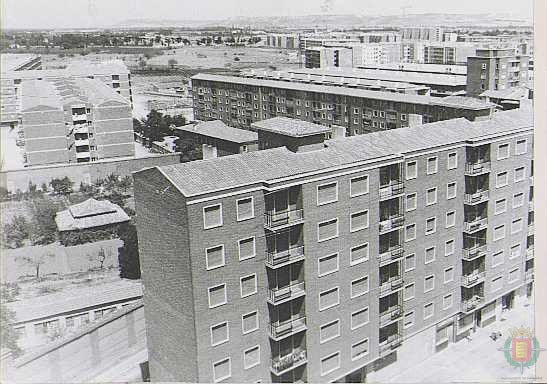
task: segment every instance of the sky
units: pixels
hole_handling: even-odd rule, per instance
[[[378,15],[401,15],[401,6],[411,6],[406,13],[485,13],[510,14],[517,18],[532,19],[533,0],[350,0],[1,0],[2,8],[2,28],[72,28],[107,27],[128,19],[197,20],[215,20],[241,16],[297,16],[323,13],[321,7],[326,1],[331,4],[329,14]]]

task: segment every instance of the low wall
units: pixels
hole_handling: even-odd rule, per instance
[[[103,161],[87,163],[73,164],[64,164],[26,168],[18,170],[9,170],[0,172],[0,185],[13,193],[18,189],[24,192],[28,189],[29,182],[39,186],[43,183],[49,184],[52,179],[57,178],[69,177],[74,183],[74,187],[78,188],[81,182],[89,184],[106,177],[111,174],[119,175],[123,177],[129,175],[133,172],[149,167],[175,164],[180,162],[180,158],[179,154],[158,154],[143,158]]]

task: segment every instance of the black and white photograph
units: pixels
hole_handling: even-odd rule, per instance
[[[0,19],[0,382],[17,384],[182,382],[187,383],[539,383],[547,381],[547,314],[545,310],[545,240],[534,234],[547,233],[539,211],[545,210],[542,187],[547,185],[541,141],[547,133],[545,59],[539,16],[547,16],[547,4],[540,0],[275,0],[69,0],[1,0]]]

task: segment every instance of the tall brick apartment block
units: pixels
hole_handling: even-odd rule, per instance
[[[316,140],[302,140],[301,148],[272,147],[272,135],[318,137],[323,127],[312,128],[310,122],[301,127],[296,120],[283,131],[278,120],[256,124],[267,130],[270,149],[238,155],[143,170],[134,174],[139,239],[151,378],[155,381],[226,382],[360,382],[374,377],[398,364],[412,364],[471,333],[472,329],[499,319],[502,309],[511,308],[515,300],[531,293],[533,277],[533,120],[530,112],[519,110],[495,113],[491,120],[472,122],[462,118],[390,131],[329,140],[318,146]]]

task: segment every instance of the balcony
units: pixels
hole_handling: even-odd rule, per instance
[[[532,186],[534,185],[534,176],[530,176],[529,181],[529,185]]]
[[[403,248],[402,246],[398,246],[392,249],[379,255],[378,254],[378,258],[380,266],[382,266],[390,263],[400,259],[402,258],[404,253]]]
[[[485,272],[480,272],[476,270],[471,273],[466,275],[461,276],[461,285],[467,288],[469,288],[484,281],[485,277]]]
[[[379,344],[379,353],[380,357],[383,357],[388,355],[394,350],[401,345],[402,341],[402,337],[398,334],[395,334],[390,336],[384,341]]]
[[[528,236],[533,236],[534,234],[534,223],[530,223],[532,224],[528,224],[528,228],[527,233]]]
[[[402,194],[404,191],[404,184],[402,181],[398,180],[392,180],[389,184],[385,185],[380,185],[379,194],[380,200],[384,200],[392,198]]]
[[[533,212],[534,210],[534,203],[533,201],[529,201],[528,206],[528,208],[529,212]]]
[[[468,233],[470,234],[486,228],[488,223],[488,219],[486,218],[475,218],[474,220],[470,221],[467,220],[469,219],[465,219],[464,224],[464,232]]]
[[[270,323],[269,328],[269,335],[273,340],[278,341],[284,338],[305,330],[307,329],[306,324],[306,317],[298,315],[301,317],[291,319],[281,322]]]
[[[474,176],[490,172],[491,166],[491,165],[490,161],[480,160],[474,163],[466,163],[465,170],[465,175],[470,176]]]
[[[462,259],[467,261],[471,261],[477,258],[481,257],[486,256],[487,249],[487,245],[485,244],[483,245],[475,245],[471,247],[462,249]]]
[[[271,360],[271,372],[277,376],[280,376],[290,371],[295,368],[300,366],[306,364],[307,360],[306,350],[298,349],[284,356],[276,357]]]
[[[387,310],[387,311],[380,313],[380,318],[379,323],[380,327],[383,327],[395,321],[397,321],[401,319],[403,314],[402,307],[401,305],[395,305]]]
[[[477,308],[484,300],[484,298],[480,296],[476,296],[470,299],[462,301],[462,310],[465,312],[469,312]]]
[[[402,276],[398,275],[399,276],[394,276],[392,277],[388,280],[380,285],[379,293],[380,297],[382,297],[392,293],[402,288],[403,284],[403,280]]]
[[[76,154],[76,158],[79,159],[86,158],[90,158],[90,152],[77,152]]]
[[[525,272],[525,280],[527,283],[533,281],[534,279],[534,273],[533,269],[530,269]]]
[[[526,260],[529,260],[534,258],[534,246],[529,246],[526,250]]]
[[[304,252],[304,246],[294,246],[286,250],[278,251],[266,251],[266,264],[270,267],[275,269],[283,266],[292,263],[304,260],[305,257]]]
[[[81,139],[79,140],[75,140],[75,146],[89,146],[89,139]]]
[[[87,121],[87,114],[83,113],[85,114],[73,114],[72,117],[72,121]]]
[[[293,210],[278,212],[273,211],[265,213],[264,219],[265,221],[264,225],[266,229],[272,230],[279,230],[290,226],[299,224],[304,222],[303,212],[302,208]]]
[[[79,125],[74,125],[74,133],[81,133],[88,134],[89,132],[89,126],[86,124],[77,124]]]
[[[404,215],[402,214],[398,214],[394,216],[393,216],[386,220],[381,221],[379,224],[379,233],[383,233],[394,230],[399,229],[404,225]]]
[[[267,300],[272,304],[277,305],[302,296],[305,295],[305,282],[299,282],[284,287],[280,287],[269,289],[269,295]]]
[[[478,191],[474,193],[466,193],[464,196],[464,203],[469,205],[473,205],[488,201],[489,197],[489,193],[488,189],[483,191]]]

